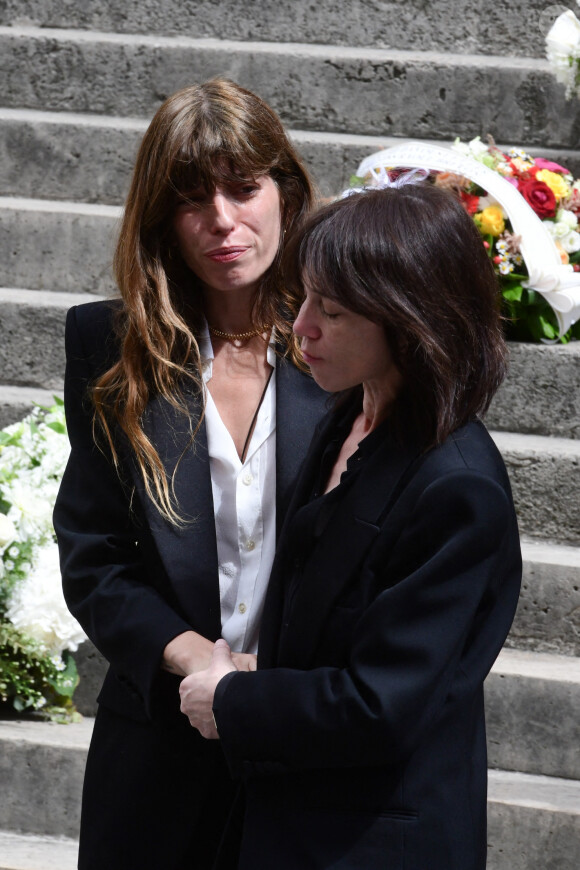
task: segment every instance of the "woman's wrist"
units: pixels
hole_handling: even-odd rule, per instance
[[[165,647],[162,659],[162,668],[171,673],[183,676],[205,669],[209,664],[213,647],[213,643],[196,632],[192,631],[186,631],[172,639]]]

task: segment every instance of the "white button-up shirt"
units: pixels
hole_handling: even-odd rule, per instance
[[[232,438],[221,418],[209,391],[205,390],[206,398],[205,418],[212,485],[219,570],[222,634],[233,651],[256,653],[261,615],[275,551],[276,521],[276,471],[275,460],[276,438],[276,384],[274,374],[270,380],[260,408],[245,460],[241,462]],[[199,339],[204,384],[212,378],[213,349],[208,329]],[[271,343],[267,351],[267,362],[275,369],[277,356]]]

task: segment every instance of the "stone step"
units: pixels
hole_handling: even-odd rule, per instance
[[[0,721],[0,769],[2,773],[3,791],[11,800],[0,803],[0,826],[4,833],[0,838],[0,870],[51,870],[59,865],[48,863],[49,855],[57,853],[59,842],[66,862],[75,848],[70,840],[77,836],[82,776],[93,720],[87,719],[80,724],[61,726],[44,723]],[[579,857],[580,785],[579,781],[490,769],[488,803],[488,869],[496,870],[577,870]],[[33,847],[39,847],[38,836],[52,838],[46,841],[46,861],[33,863]],[[58,870],[68,870],[69,864],[62,863]],[[31,863],[24,863],[27,848]],[[66,837],[68,841],[52,839]],[[31,839],[23,834],[36,835]]]
[[[0,195],[113,204],[122,204],[127,191],[137,147],[148,124],[148,119],[20,109],[0,108]],[[350,178],[363,158],[370,154],[401,142],[401,138],[299,130],[288,131],[324,197],[335,196],[348,186]],[[580,177],[580,150],[528,148],[527,143],[510,142],[504,147],[519,146],[567,167],[575,177]],[[420,141],[449,145],[451,140],[436,141],[424,139]]]
[[[0,290],[0,364],[1,378],[5,385],[39,388],[46,390],[61,390],[63,384],[65,355],[64,346],[64,324],[66,312],[72,305],[86,302],[97,297],[86,294],[34,291],[8,288]],[[14,390],[2,397],[13,404],[22,404],[30,394],[26,389],[19,396]]]
[[[557,436],[574,439],[580,439],[580,342],[573,342],[567,345],[541,345],[518,343],[510,343],[510,355],[509,374],[493,401],[485,421],[489,428],[533,434]]]
[[[220,38],[227,34],[229,39],[330,43],[340,45],[380,46],[426,50],[437,48],[443,51],[473,52],[544,57],[544,36],[552,21],[544,0],[514,0],[508,7],[491,5],[485,14],[470,0],[457,0],[453,4],[440,0],[426,4],[421,0],[378,2],[366,0],[319,0],[316,4],[295,0],[290,4],[281,4],[268,0],[254,0],[250,3],[237,0],[199,0],[193,3],[184,3],[180,0],[124,0],[123,5],[114,0],[85,0],[81,3],[64,3],[60,0],[11,0],[0,5],[0,24],[26,24],[55,28],[70,27],[114,32],[153,33],[171,35],[182,33],[190,36]]]
[[[485,689],[489,763],[491,767],[542,775],[580,780],[580,728],[578,712],[580,708],[580,658],[560,656],[510,649],[503,649],[486,681]]]
[[[576,870],[580,865],[580,782],[576,781],[490,769],[488,795],[488,837],[487,870]]]
[[[26,835],[0,831],[0,870],[75,870],[77,865],[78,841],[71,838]]]
[[[520,532],[523,536],[575,546],[580,545],[580,501],[578,494],[580,483],[580,441],[563,438],[505,432],[491,432],[493,437],[505,461],[509,474],[518,516]]]
[[[525,540],[522,542],[523,576],[518,608],[507,643],[510,648],[569,656],[580,656],[580,548]]]
[[[565,100],[563,87],[556,82],[546,61],[539,59],[336,46],[301,43],[250,42],[158,36],[16,26],[0,28],[0,70],[4,79],[3,102],[5,107],[149,117],[163,98],[186,84],[224,74],[259,93],[278,111],[287,126],[313,130],[442,139],[490,133],[499,141],[524,142],[529,146],[576,148],[580,105]],[[501,99],[481,98],[481,94],[501,95]]]
[[[577,831],[579,810],[578,803],[578,784],[562,783],[543,777],[534,777],[501,771],[491,770],[489,774],[488,827],[488,870],[576,870],[579,857]],[[0,832],[0,870],[73,870],[76,866],[77,842],[69,838],[15,834],[10,832]]]
[[[10,799],[0,801],[0,830],[54,836],[77,837],[80,817],[80,798],[87,751],[93,725],[93,719],[84,719],[79,723],[67,725],[30,721],[0,720],[0,778],[3,796],[9,795]]]
[[[54,402],[55,393],[62,398],[62,392],[58,390],[44,390],[39,388],[15,386],[0,386],[0,429],[10,424],[17,422],[30,413],[34,406],[50,407]]]
[[[54,290],[73,293],[86,292],[108,295],[114,288],[111,267],[114,244],[121,212],[117,206],[7,197],[0,197],[0,287],[23,287],[36,290]]]

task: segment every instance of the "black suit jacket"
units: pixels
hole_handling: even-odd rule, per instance
[[[303,567],[298,566],[283,534],[270,583],[261,638],[258,673],[227,675],[217,687],[214,710],[223,749],[233,774],[245,778],[248,800],[239,870],[306,868],[416,870],[482,870],[486,863],[486,751],[482,684],[506,637],[516,607],[521,574],[519,537],[507,474],[499,454],[482,424],[474,422],[457,431],[441,446],[422,456],[415,444],[398,445],[390,433],[365,464],[340,503]],[[307,498],[333,423],[330,419],[311,447],[287,520]]]
[[[153,399],[145,415],[145,429],[158,450],[170,477],[176,467],[175,492],[181,513],[187,521],[181,529],[164,521],[147,496],[140,474],[121,436],[118,441],[120,463],[116,471],[109,456],[94,446],[91,409],[86,396],[87,385],[119,355],[112,325],[116,302],[96,302],[70,309],[66,327],[67,367],[65,383],[67,422],[72,451],[55,506],[54,521],[60,548],[64,590],[69,607],[111,666],[98,701],[116,712],[143,721],[171,717],[187,722],[179,710],[176,678],[159,670],[164,646],[178,634],[191,628],[213,641],[221,635],[218,570],[212,495],[205,427],[203,422],[191,448],[190,420],[164,400]],[[316,424],[325,409],[326,397],[312,380],[281,358],[276,369],[277,518],[282,520],[292,486]],[[199,401],[192,395],[188,397],[193,422],[199,418]]]

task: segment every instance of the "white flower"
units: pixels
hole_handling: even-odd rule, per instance
[[[562,246],[567,253],[574,253],[580,250],[580,233],[574,231],[570,231],[567,235],[559,239],[559,241]]]
[[[66,667],[65,663],[63,660],[61,655],[51,655],[51,661],[57,671],[64,671]]]
[[[488,146],[482,142],[480,136],[477,136],[468,143],[462,143],[458,137],[454,142],[452,148],[460,153],[473,158],[481,162],[483,156],[488,154]]]
[[[571,233],[571,229],[568,223],[557,221],[545,220],[543,223],[547,230],[554,239],[560,242]]]
[[[567,10],[556,19],[546,38],[546,49],[547,57],[557,81],[565,85],[567,99],[579,94],[580,84],[578,78],[580,58],[580,22],[571,10]]]
[[[12,521],[5,515],[0,513],[0,547],[4,547],[16,539],[17,535],[17,530]]]
[[[23,540],[30,537],[36,540],[43,540],[52,535],[52,513],[54,501],[52,497],[51,487],[48,483],[43,487],[40,482],[35,481],[35,475],[31,474],[27,481],[27,475],[23,474],[12,482],[5,490],[5,498],[11,505],[8,516],[12,520],[18,531],[18,539]]]
[[[502,275],[508,275],[513,271],[514,267],[512,263],[507,260],[503,260],[499,265],[499,270]]]
[[[557,211],[556,216],[556,222],[566,224],[571,230],[575,230],[577,228],[578,222],[577,218],[574,212],[562,208]]]
[[[13,590],[7,609],[8,618],[16,628],[34,638],[41,646],[44,651],[54,655],[60,655],[65,648],[74,652],[87,636],[69,612],[63,597],[57,545],[52,542],[37,551],[32,570],[28,576]]]

